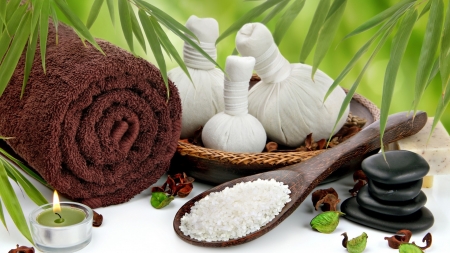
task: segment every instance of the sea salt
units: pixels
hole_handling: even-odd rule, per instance
[[[191,208],[190,213],[185,214],[181,219],[180,229],[185,235],[200,241],[225,241],[242,237],[248,234],[256,231],[271,221],[274,217],[280,213],[285,204],[291,201],[289,196],[290,192],[288,186],[274,180],[263,180],[259,179],[255,181],[239,183],[230,188],[228,187],[219,192],[214,192],[197,202]]]

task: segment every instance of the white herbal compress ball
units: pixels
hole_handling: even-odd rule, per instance
[[[342,89],[336,88],[323,103],[323,99],[327,91],[334,81],[323,72],[319,70],[315,73],[314,80],[311,79],[312,67],[301,63],[291,64],[282,56],[277,47],[269,30],[262,23],[251,23],[243,26],[239,31],[236,38],[236,48],[242,56],[251,56],[256,58],[255,71],[262,79],[249,92],[249,113],[255,116],[264,125],[268,138],[280,144],[292,147],[298,147],[303,143],[307,135],[311,133],[314,140],[325,139],[329,138],[338,115],[342,103],[346,95]],[[348,107],[336,128],[335,132],[339,130],[345,122],[348,114]]]
[[[204,125],[215,114],[224,110],[223,93],[223,80],[224,76],[223,72],[191,46],[185,42],[183,50],[184,61],[192,79],[192,82],[180,67],[173,69],[168,72],[169,79],[175,84],[178,89],[182,103],[182,124],[181,139],[193,137],[195,131]],[[219,30],[217,21],[212,18],[199,18],[195,16],[191,16],[186,23],[186,27],[195,34],[200,42],[199,46],[212,58],[216,61],[217,53],[215,43],[219,35]]]
[[[264,149],[266,141],[266,133],[261,123],[253,116],[248,113],[248,95],[249,81],[251,77],[255,61],[253,57],[228,56],[226,60],[226,65],[225,69],[228,76],[225,77],[224,86],[224,91],[225,111],[217,114],[208,121],[203,129],[202,136],[202,140],[205,147],[220,150],[232,152],[260,152]]]

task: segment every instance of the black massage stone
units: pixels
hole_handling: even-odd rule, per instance
[[[418,196],[414,198],[407,201],[403,201],[399,202],[398,201],[394,202],[378,200],[370,195],[367,184],[364,187],[360,189],[357,195],[357,202],[362,208],[370,210],[382,214],[397,216],[403,216],[411,214],[417,211],[425,205],[427,198],[425,194],[421,190]]]
[[[363,208],[357,203],[356,197],[352,197],[347,199],[342,203],[340,208],[342,212],[346,214],[344,217],[349,220],[363,225],[383,231],[394,233],[402,229],[407,229],[413,232],[413,233],[423,231],[431,227],[434,223],[434,218],[430,210],[425,207],[423,207],[414,213],[406,216],[394,216],[377,213]]]
[[[380,183],[369,179],[368,187],[370,194],[378,199],[388,201],[406,201],[414,198],[421,192],[421,188],[423,183],[423,179],[418,180],[402,184],[394,185],[389,185]]]
[[[366,176],[372,180],[385,184],[402,184],[418,180],[424,177],[429,172],[429,166],[425,159],[419,155],[413,152],[404,150],[398,150],[394,151],[389,151],[385,152],[386,160],[381,153],[376,154],[364,159],[361,166]]]
[[[403,229],[407,229],[413,232],[425,230],[433,226],[434,218],[430,210],[424,207],[427,200],[426,196],[421,190],[423,178],[429,171],[429,164],[419,155],[410,151],[400,150],[385,152],[386,160],[381,153],[366,158],[362,163],[362,168],[368,179],[368,184],[360,189],[356,197],[349,198],[342,203],[340,209],[345,214],[344,218],[363,225],[384,231],[395,233],[399,230]]]

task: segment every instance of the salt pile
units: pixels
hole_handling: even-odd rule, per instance
[[[191,209],[190,213],[185,214],[181,219],[180,229],[185,235],[197,240],[209,242],[214,241],[225,241],[242,237],[258,230],[269,222],[277,215],[278,215],[287,202],[291,201],[289,196],[290,192],[288,186],[274,180],[263,180],[259,179],[251,182],[242,182],[235,185],[231,188],[226,188],[219,192],[214,192],[194,204]]]

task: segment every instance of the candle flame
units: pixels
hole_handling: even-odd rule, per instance
[[[56,190],[55,189],[53,196],[53,211],[54,213],[58,213],[62,211],[61,210],[59,198]]]

